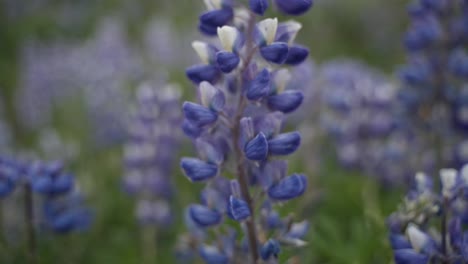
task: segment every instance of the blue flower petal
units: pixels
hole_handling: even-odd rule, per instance
[[[283,179],[277,183],[272,185],[268,190],[268,195],[271,199],[280,201],[289,200],[297,197],[301,195],[305,192],[307,185],[307,180],[305,176],[301,174],[294,174]]]
[[[216,82],[218,80],[220,76],[220,72],[218,68],[216,66],[207,64],[200,64],[198,65],[194,65],[186,69],[186,74],[189,79],[196,84],[200,84],[202,81],[206,81],[212,83]]]
[[[279,42],[275,42],[267,46],[260,48],[260,52],[262,56],[266,61],[271,62],[277,64],[283,64],[286,60],[288,57],[289,48],[287,44],[285,43]]]
[[[394,256],[395,264],[427,264],[429,261],[429,257],[418,253],[416,252],[412,249],[400,249],[394,251]]]
[[[265,11],[267,10],[269,5],[268,0],[250,0],[249,2],[249,6],[251,10],[255,13],[259,15],[264,15]]]
[[[196,204],[197,205],[191,205],[189,208],[189,214],[193,222],[196,224],[200,227],[207,227],[216,225],[220,223],[222,219],[222,214],[217,211],[205,206]]]
[[[196,182],[203,181],[214,177],[218,174],[218,169],[217,165],[206,162],[199,159],[193,158],[182,158],[180,165],[183,170],[185,174],[191,181]]]
[[[229,73],[233,71],[239,64],[240,63],[240,59],[238,55],[234,53],[225,51],[221,51],[216,54],[216,59],[219,69],[224,73]]]
[[[410,249],[412,248],[411,244],[406,238],[404,235],[394,234],[390,234],[389,237],[390,243],[393,250],[406,249]]]
[[[183,107],[183,111],[188,121],[189,121],[196,126],[200,127],[211,124],[217,121],[218,115],[217,113],[201,105],[190,102],[184,102]]]
[[[244,219],[248,218],[251,214],[248,204],[244,200],[238,199],[233,196],[230,196],[229,203],[229,210],[230,214],[234,220],[239,221],[246,220]]]
[[[290,46],[289,49],[288,56],[285,62],[285,64],[292,65],[297,65],[305,61],[309,54],[309,50],[306,48],[302,46],[298,45],[293,45],[295,46]]]
[[[301,141],[301,137],[299,133],[297,132],[292,132],[288,133],[284,133],[279,135],[268,141],[268,150],[271,155],[287,155],[291,154],[297,150],[300,145]]]
[[[297,239],[302,239],[307,233],[309,229],[309,225],[308,221],[304,220],[304,221],[297,223],[293,223],[289,229],[288,233],[284,235],[288,238]]]
[[[300,15],[308,11],[311,7],[314,1],[310,0],[275,0],[277,7],[283,12],[290,15]]]
[[[303,100],[303,95],[301,91],[291,90],[278,94],[268,97],[268,99],[267,103],[269,107],[270,108],[274,110],[280,111],[284,113],[289,113],[294,111],[302,104]]]
[[[191,138],[197,138],[200,136],[202,132],[202,128],[194,124],[186,119],[185,118],[182,124],[182,129],[185,135],[186,135]]]
[[[229,21],[233,19],[234,13],[233,14],[233,9],[229,7],[208,11],[204,13],[200,16],[200,23],[208,26],[218,28],[216,27],[221,27],[229,23]]]
[[[256,137],[251,140],[245,145],[244,150],[245,155],[249,160],[260,161],[264,160],[267,158],[268,152],[268,142],[265,136],[261,131]]]
[[[216,36],[217,34],[217,26],[212,26],[214,25],[202,23],[200,22],[198,26],[199,31],[204,34],[210,36]]]
[[[216,247],[208,246],[205,245],[200,248],[200,252],[199,252],[202,259],[208,264],[228,264],[229,260],[227,256],[218,249]]]
[[[246,95],[246,96],[249,100],[256,101],[262,98],[268,94],[270,90],[270,75],[269,71],[265,68],[259,73],[257,75],[254,80],[251,81],[247,88]]]
[[[15,187],[15,185],[14,181],[8,178],[4,179],[0,179],[0,198],[3,198],[7,196],[11,193],[12,193]]]
[[[74,182],[74,178],[72,175],[68,174],[64,174],[59,176],[53,181],[53,192],[56,194],[62,194],[70,191],[73,187]]]
[[[279,253],[280,253],[280,247],[279,243],[275,240],[273,239],[269,239],[266,243],[262,245],[260,252],[260,254],[263,260],[267,261],[268,260],[273,256],[275,259],[277,258]]]
[[[51,178],[49,175],[35,175],[31,181],[31,187],[33,191],[44,194],[48,194],[52,192],[53,190],[53,182]]]

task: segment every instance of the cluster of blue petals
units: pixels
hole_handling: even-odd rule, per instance
[[[180,94],[175,86],[171,85],[156,88],[147,82],[137,88],[137,98],[128,125],[128,137],[124,149],[124,158],[125,174],[123,178],[123,187],[125,191],[137,200],[136,217],[142,225],[166,226],[172,222],[171,199],[173,197],[174,189],[171,177],[178,152],[178,148],[182,133],[178,133],[180,122],[180,104],[179,100]]]
[[[194,143],[198,157],[183,157],[180,162],[181,169],[189,181],[207,185],[202,190],[199,203],[193,203],[186,209],[185,219],[191,234],[181,239],[177,254],[184,258],[198,255],[207,263],[231,263],[237,260],[252,260],[257,257],[275,264],[281,251],[280,245],[301,246],[307,244],[302,240],[308,229],[307,222],[294,223],[291,217],[282,218],[275,210],[275,206],[301,196],[307,189],[307,177],[299,173],[287,174],[287,162],[280,159],[296,152],[301,143],[301,134],[296,131],[282,131],[287,116],[299,108],[304,98],[302,91],[289,88],[288,84],[294,82],[287,66],[296,66],[305,61],[309,53],[307,48],[295,43],[295,38],[302,25],[294,20],[279,24],[277,19],[268,18],[257,22],[257,17],[264,15],[268,10],[271,2],[263,0],[251,0],[246,8],[236,1],[212,0],[205,2],[208,10],[200,16],[199,29],[204,34],[218,37],[219,44],[196,41],[191,44],[203,63],[189,67],[186,71],[187,77],[196,85],[199,102],[184,102],[182,108],[185,117],[182,126],[184,132]],[[312,5],[312,1],[287,1],[275,0],[275,4],[281,12],[292,15],[304,14]],[[215,232],[218,243],[211,244],[210,233],[221,228],[226,232]],[[242,228],[240,233],[229,224],[232,220],[240,223]]]
[[[468,261],[468,231],[466,227],[468,219],[468,166],[465,165],[460,171],[453,169],[441,169],[440,174],[440,187],[438,191],[435,187],[431,177],[424,173],[416,173],[413,186],[396,212],[389,217],[387,221],[390,232],[389,238],[394,254],[395,264],[418,263],[464,263]]]
[[[41,212],[41,226],[56,233],[65,233],[82,230],[87,228],[91,222],[92,217],[91,212],[83,203],[83,199],[76,187],[74,176],[64,171],[63,164],[57,161],[48,163],[40,162],[25,162],[5,157],[0,157],[0,199],[7,199],[15,192],[32,192],[34,207]]]
[[[468,118],[466,114],[468,107],[468,88],[467,84],[468,72],[468,57],[466,51],[466,45],[468,41],[468,5],[467,1],[420,0],[414,2],[409,6],[408,11],[411,20],[411,24],[404,38],[404,42],[408,55],[408,63],[400,69],[399,75],[405,85],[400,94],[399,98],[406,111],[405,115],[410,117],[410,122],[420,127],[424,137],[424,132],[438,135],[444,146],[442,160],[444,165],[459,168],[468,161],[467,151],[468,143],[467,138]]]

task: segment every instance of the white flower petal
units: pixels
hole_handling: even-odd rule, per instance
[[[273,19],[269,18],[264,20],[263,20],[258,23],[258,28],[261,33],[266,41],[267,45],[272,44],[275,38],[278,25],[278,21],[276,17]]]
[[[231,52],[232,52],[234,44],[237,38],[238,34],[238,32],[236,28],[229,26],[224,26],[217,29],[217,33],[224,50]]]
[[[406,233],[414,250],[419,253],[424,247],[428,241],[428,236],[418,228],[415,224],[411,223],[412,224],[409,224],[406,230]]]
[[[195,50],[201,60],[206,64],[210,63],[209,62],[209,56],[207,44],[203,42],[199,41],[195,41],[191,43],[194,50]]]

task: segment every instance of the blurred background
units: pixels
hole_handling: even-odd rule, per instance
[[[203,1],[183,0],[104,0],[100,1],[84,0],[0,0],[0,155],[16,155],[44,160],[65,160],[67,170],[73,171],[94,218],[88,230],[64,235],[42,235],[37,246],[41,263],[141,263],[145,251],[144,230],[135,218],[136,202],[126,192],[122,182],[125,172],[123,156],[129,113],[134,105],[136,89],[146,82],[159,87],[172,82],[179,86],[182,99],[192,98],[196,91],[184,75],[185,68],[198,61],[190,43],[201,37],[195,25],[203,6]],[[353,152],[339,152],[329,134],[322,104],[317,101],[316,95],[327,78],[327,72],[345,72],[352,68],[362,69],[366,76],[350,74],[351,78],[398,86],[395,69],[406,62],[402,38],[409,22],[406,11],[407,1],[399,0],[317,0],[310,12],[298,19],[303,25],[298,41],[311,49],[310,79],[306,79],[306,90],[310,92],[310,100],[302,107],[306,114],[298,114],[306,144],[301,147],[301,151],[289,158],[293,169],[307,173],[311,180],[307,196],[293,203],[297,213],[311,221],[307,249],[300,252],[304,263],[390,263],[392,254],[387,239],[385,219],[397,206],[403,191],[398,185],[390,187],[387,180],[382,180],[378,170],[353,169],[342,165]],[[18,197],[14,196],[4,200],[0,246],[1,263],[26,263],[21,231],[13,224],[21,219],[14,210]],[[174,247],[178,233],[185,231],[181,212],[175,210],[172,224],[158,232],[157,263],[174,263]],[[198,190],[183,177],[176,157],[171,178],[177,188],[172,200],[174,208],[182,208],[198,195]],[[180,156],[194,153],[189,141],[181,136]],[[348,65],[337,69],[336,63]],[[320,82],[313,78],[320,75]],[[310,109],[315,115],[307,114]]]

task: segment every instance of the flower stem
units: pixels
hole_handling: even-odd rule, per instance
[[[34,209],[33,193],[29,184],[25,184],[24,199],[25,204],[24,208],[25,224],[26,231],[27,247],[27,253],[30,264],[34,264],[38,263],[36,237],[34,223],[35,222]]]
[[[236,120],[235,125],[233,129],[233,141],[235,152],[235,159],[237,163],[237,175],[240,186],[241,193],[243,198],[247,203],[249,207],[251,213],[251,217],[246,221],[247,232],[252,263],[256,263],[258,259],[258,250],[256,230],[255,224],[254,209],[253,201],[249,192],[248,186],[248,182],[243,164],[243,157],[242,152],[239,146],[240,132],[239,121],[241,120]]]
[[[449,202],[448,198],[444,197],[442,203],[441,227],[441,252],[443,257],[442,264],[448,264],[451,262],[448,260],[447,241],[447,223],[449,206]]]
[[[157,255],[157,231],[156,227],[152,226],[147,226],[149,227],[145,227],[141,230],[143,231],[142,236],[143,263],[145,264],[149,264],[156,263]]]

